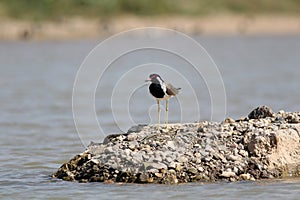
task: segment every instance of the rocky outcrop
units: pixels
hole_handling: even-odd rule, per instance
[[[158,134],[156,125],[142,125],[131,128],[127,133],[107,136],[103,143],[91,143],[84,152],[62,165],[53,176],[64,180],[86,182],[121,182],[173,184],[200,181],[211,181],[226,180],[233,181],[292,176],[299,176],[300,172],[299,166],[300,162],[300,112],[289,113],[282,111],[275,113],[268,107],[263,106],[255,109],[247,117],[237,120],[227,118],[222,123],[204,121],[197,123],[171,124],[168,130],[162,129]]]

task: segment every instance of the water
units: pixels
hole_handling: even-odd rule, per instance
[[[1,101],[0,106],[1,111],[0,120],[1,131],[0,138],[1,153],[0,162],[0,197],[10,199],[31,198],[42,199],[55,199],[60,198],[71,199],[140,199],[146,196],[156,199],[197,199],[201,198],[226,199],[248,198],[253,199],[298,199],[300,188],[300,178],[268,181],[206,184],[200,183],[171,186],[126,184],[122,185],[115,184],[91,183],[86,184],[67,182],[50,178],[50,174],[56,170],[62,163],[84,150],[84,146],[77,135],[73,121],[71,99],[73,83],[79,66],[86,55],[98,41],[77,41],[75,42],[0,42],[0,84],[1,88],[0,97]],[[227,99],[227,115],[237,119],[247,114],[250,110],[259,105],[269,105],[276,111],[283,109],[287,111],[293,111],[300,110],[298,102],[300,95],[299,87],[300,61],[300,36],[239,37],[197,37],[213,58],[218,66],[225,84]],[[149,96],[139,97],[143,99],[142,103],[135,105],[134,109],[143,114],[144,103],[153,101]],[[204,96],[201,106],[203,112],[202,119],[209,118],[209,108],[205,106],[206,101]],[[107,130],[113,131],[112,121],[106,120],[104,124]],[[138,119],[147,121],[148,116],[139,115]],[[106,115],[106,112],[99,107],[98,114]],[[149,75],[139,74],[143,78]],[[102,100],[98,95],[97,99]]]

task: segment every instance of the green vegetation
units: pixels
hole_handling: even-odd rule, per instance
[[[127,14],[143,16],[164,15],[197,15],[232,14],[239,14],[243,13],[248,14],[296,14],[300,13],[300,0],[217,0],[0,0],[0,16],[9,18],[33,20],[58,20],[64,17],[76,16],[89,17],[109,17]]]

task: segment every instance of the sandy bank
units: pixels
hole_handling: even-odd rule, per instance
[[[55,22],[34,22],[7,20],[3,19],[0,23],[0,40],[63,40],[86,39],[91,39],[104,37],[130,29],[148,26],[154,26],[174,29],[188,34],[213,35],[237,35],[241,34],[252,35],[260,35],[264,34],[281,35],[291,34],[296,35],[300,34],[300,16],[220,16],[198,17],[165,17],[143,17],[125,16],[123,17],[117,17],[109,19],[90,19],[76,18],[66,19]]]

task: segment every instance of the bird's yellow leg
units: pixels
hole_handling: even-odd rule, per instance
[[[157,100],[158,108],[158,132],[160,129],[160,100]]]
[[[166,129],[168,129],[168,99],[166,99]]]

